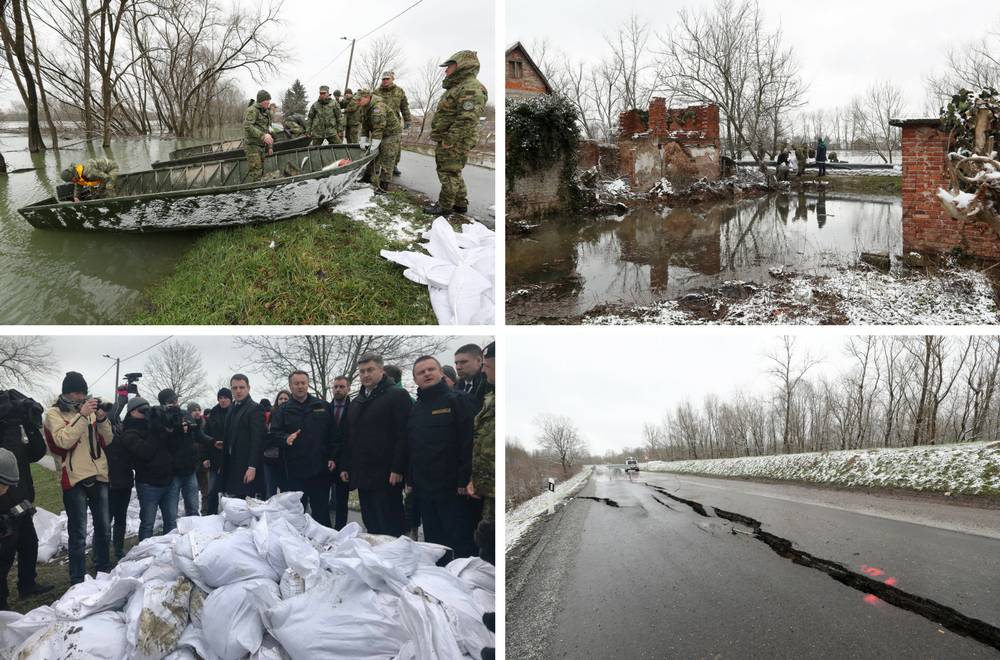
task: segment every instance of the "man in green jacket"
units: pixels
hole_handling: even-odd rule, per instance
[[[476,78],[481,66],[475,51],[460,51],[441,64],[446,68],[443,86],[446,91],[439,103],[432,120],[431,137],[436,143],[435,158],[441,190],[437,203],[423,210],[430,215],[446,215],[452,212],[465,213],[468,209],[468,196],[462,173],[468,159],[468,154],[477,142],[479,119],[483,114],[487,100],[487,90]]]
[[[322,145],[325,141],[331,144],[338,144],[343,142],[343,123],[339,103],[329,93],[329,87],[325,85],[320,87],[319,99],[313,103],[308,112],[307,129],[313,139],[311,145]]]
[[[484,365],[483,369],[491,388],[486,395],[482,408],[474,420],[474,441],[472,463],[472,478],[467,487],[467,495],[483,499],[482,519],[475,531],[475,541],[480,550],[480,558],[491,563],[495,563],[495,398],[495,364],[496,351],[495,343],[491,342],[483,349]]]
[[[345,139],[348,144],[356,144],[358,141],[361,123],[361,110],[355,100],[353,92],[350,88],[346,88],[342,102],[343,115],[345,123]]]
[[[399,119],[386,105],[384,101],[366,88],[358,91],[356,102],[362,113],[361,136],[373,140],[380,140],[377,158],[373,161],[370,173],[370,181],[376,188],[376,193],[380,194],[389,191],[395,159],[400,146],[401,133],[399,127]]]
[[[256,103],[250,105],[246,111],[243,124],[244,135],[243,144],[248,166],[248,172],[245,182],[253,182],[260,181],[263,175],[263,160],[266,153],[271,154],[274,140],[271,132],[271,116],[269,108],[271,99],[270,93],[262,89],[256,94]]]
[[[117,165],[113,160],[97,158],[80,163],[75,163],[61,172],[61,177],[63,181],[74,184],[73,197],[73,202],[79,202],[83,199],[98,199],[114,196],[119,171]]]
[[[374,92],[385,101],[387,105],[402,121],[401,131],[410,128],[411,122],[411,117],[408,105],[408,100],[405,91],[394,83],[395,75],[394,71],[387,71],[382,74],[381,86]],[[396,177],[402,173],[397,169],[401,153],[401,149],[397,154],[393,172]]]

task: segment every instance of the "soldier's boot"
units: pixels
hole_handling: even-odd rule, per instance
[[[457,213],[463,214],[467,213],[468,209],[467,203],[464,204],[456,203],[452,208],[453,211]]]
[[[393,171],[393,175],[395,176],[399,176],[402,174],[398,167],[394,167]]]
[[[439,216],[447,216],[449,212],[441,208],[438,203],[423,208],[423,213],[430,215]]]

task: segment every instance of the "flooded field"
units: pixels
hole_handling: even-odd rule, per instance
[[[577,316],[605,303],[649,305],[730,281],[769,283],[777,271],[822,275],[857,263],[862,253],[898,255],[902,251],[901,201],[892,197],[857,197],[820,193],[779,193],[763,198],[680,209],[642,207],[620,218],[595,219],[547,218],[531,234],[507,239],[507,318],[510,323],[537,323]]]
[[[53,195],[61,170],[73,163],[95,157],[114,158],[122,172],[148,169],[151,162],[166,158],[170,150],[217,139],[209,138],[180,140],[152,138],[113,140],[111,148],[105,152],[96,142],[92,145],[79,144],[55,151],[28,154],[26,136],[14,131],[17,123],[0,124],[0,153],[4,153],[9,169],[35,168],[33,172],[15,173],[0,177],[0,291],[0,324],[110,324],[127,322],[148,285],[171,272],[175,262],[197,234],[122,235],[111,233],[63,232],[35,230],[17,212],[18,208]],[[62,142],[68,145],[80,140],[65,137]]]

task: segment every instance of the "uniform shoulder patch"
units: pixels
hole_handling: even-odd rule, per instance
[[[466,100],[463,104],[463,109],[467,111],[469,111],[473,110],[475,106],[474,102],[470,100]]]

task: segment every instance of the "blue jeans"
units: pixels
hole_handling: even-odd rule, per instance
[[[198,516],[200,507],[200,494],[196,472],[186,476],[175,476],[173,486],[179,492],[184,504],[184,516]]]
[[[100,572],[110,572],[109,539],[109,514],[108,483],[96,482],[90,488],[78,483],[68,490],[63,491],[63,501],[67,516],[70,582],[75,584],[83,581],[86,571],[86,543],[87,511],[89,507],[93,520],[93,534],[92,547],[95,569]]]
[[[165,486],[157,486],[136,482],[137,495],[140,505],[140,524],[138,537],[140,542],[152,535],[157,509],[159,509],[163,520],[163,534],[170,533],[176,526],[179,495],[175,480]]]

